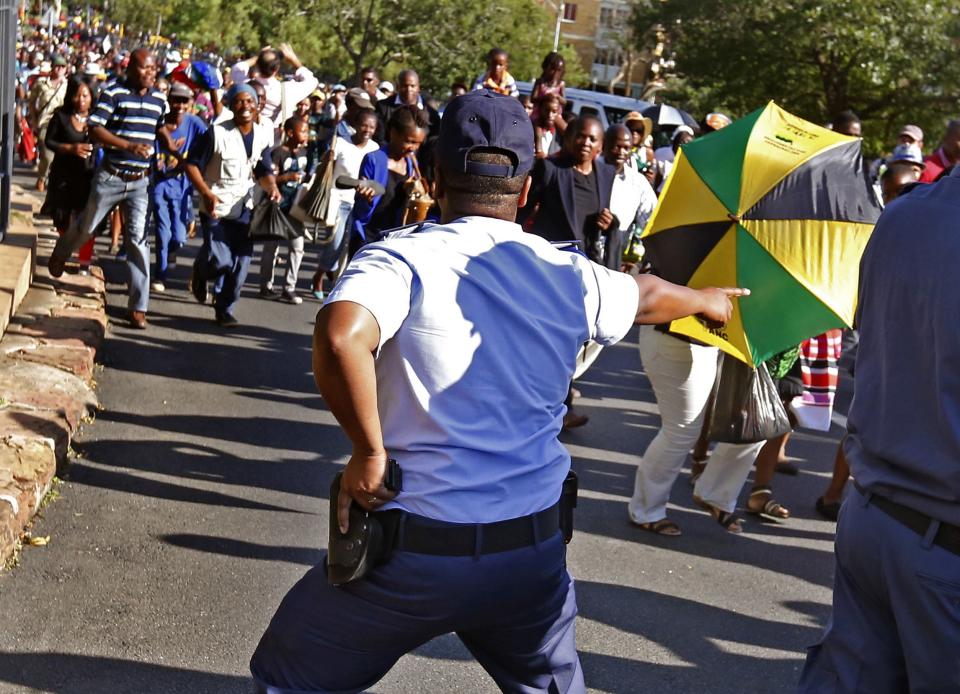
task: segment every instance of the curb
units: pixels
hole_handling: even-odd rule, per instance
[[[11,220],[14,229],[36,239],[30,259],[32,281],[18,303],[0,342],[0,566],[7,564],[16,553],[55,476],[64,472],[72,438],[83,421],[87,421],[99,407],[93,375],[96,354],[106,334],[106,295],[103,275],[99,267],[92,267],[88,276],[68,273],[55,280],[48,275],[45,264],[56,241],[56,233],[34,224],[25,214]],[[13,192],[18,202],[35,212],[38,204],[31,195]],[[22,274],[15,273],[22,286]],[[0,277],[0,290],[6,289]]]

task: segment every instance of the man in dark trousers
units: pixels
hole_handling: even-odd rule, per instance
[[[288,592],[252,657],[251,668],[259,693],[359,692],[373,687],[401,656],[435,637],[455,631],[503,691],[578,694],[586,690],[574,642],[575,598],[559,527],[558,503],[571,456],[558,440],[566,388],[580,345],[590,338],[608,345],[623,337],[635,321],[659,323],[694,313],[723,322],[732,314],[729,296],[746,293],[735,289],[692,290],[646,275],[635,277],[611,271],[522,230],[513,220],[529,189],[528,173],[534,162],[532,125],[518,99],[479,90],[453,100],[446,110],[437,151],[437,193],[442,223],[406,227],[358,252],[318,315],[314,336],[313,373],[324,399],[354,446],[340,483],[335,524],[348,531],[351,505],[373,512],[367,522],[390,524],[389,555],[365,576],[337,587],[328,584],[326,557]],[[399,462],[404,477],[399,495],[384,486],[389,454]]]
[[[960,215],[960,169],[935,184],[917,188],[891,202],[880,217],[862,259],[857,321],[860,337],[853,396],[844,451],[856,483],[841,507],[837,529],[833,611],[821,642],[809,651],[799,692],[939,693],[960,692],[960,330],[957,325],[960,291],[960,241],[955,214]]]
[[[591,260],[603,264],[605,235],[612,229],[619,229],[619,222],[609,209],[616,169],[598,157],[602,147],[604,133],[601,122],[593,116],[583,116],[573,121],[565,130],[563,150],[554,157],[538,160],[533,171],[531,191],[526,204],[519,212],[518,222],[528,230],[548,240],[557,242],[576,241]]]

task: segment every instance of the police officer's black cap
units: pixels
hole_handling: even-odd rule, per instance
[[[485,90],[477,90],[453,99],[447,106],[442,117],[437,151],[443,169],[468,174],[503,178],[523,175],[529,172],[534,162],[534,134],[532,122],[518,99]],[[469,155],[476,151],[502,153],[508,155],[512,159],[512,164],[495,164],[469,160]]]

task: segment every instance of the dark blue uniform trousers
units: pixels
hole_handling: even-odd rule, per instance
[[[960,557],[932,543],[938,524],[933,524],[924,538],[869,503],[869,496],[853,490],[840,512],[836,542],[836,569],[832,614],[821,642],[810,649],[798,691],[807,694],[847,693],[880,694],[955,694],[960,691]]]
[[[565,547],[559,534],[534,546],[476,557],[447,557],[397,551],[365,579],[338,588],[327,584],[325,560],[308,572],[285,597],[253,655],[250,666],[259,693],[276,694],[364,691],[381,679],[401,656],[435,637],[454,631],[504,692],[580,693],[586,690],[575,646],[574,629],[576,610],[573,583],[565,567]]]
[[[204,239],[204,244],[194,264],[194,272],[205,281],[214,280],[216,296],[214,306],[218,313],[231,313],[239,299],[249,268],[253,251],[253,244],[249,239],[249,223],[233,220],[213,218],[201,213],[201,222]]]

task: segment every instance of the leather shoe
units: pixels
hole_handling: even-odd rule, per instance
[[[51,276],[55,278],[61,277],[65,268],[65,260],[51,256],[48,261],[48,271]]]
[[[239,322],[230,312],[217,312],[215,318],[216,322],[220,327],[227,328],[234,328],[239,326]]]
[[[146,313],[142,311],[131,311],[129,318],[129,322],[133,328],[144,330],[147,329]]]
[[[565,431],[583,426],[589,421],[589,416],[578,414],[569,410],[564,416],[563,419],[562,429]]]

